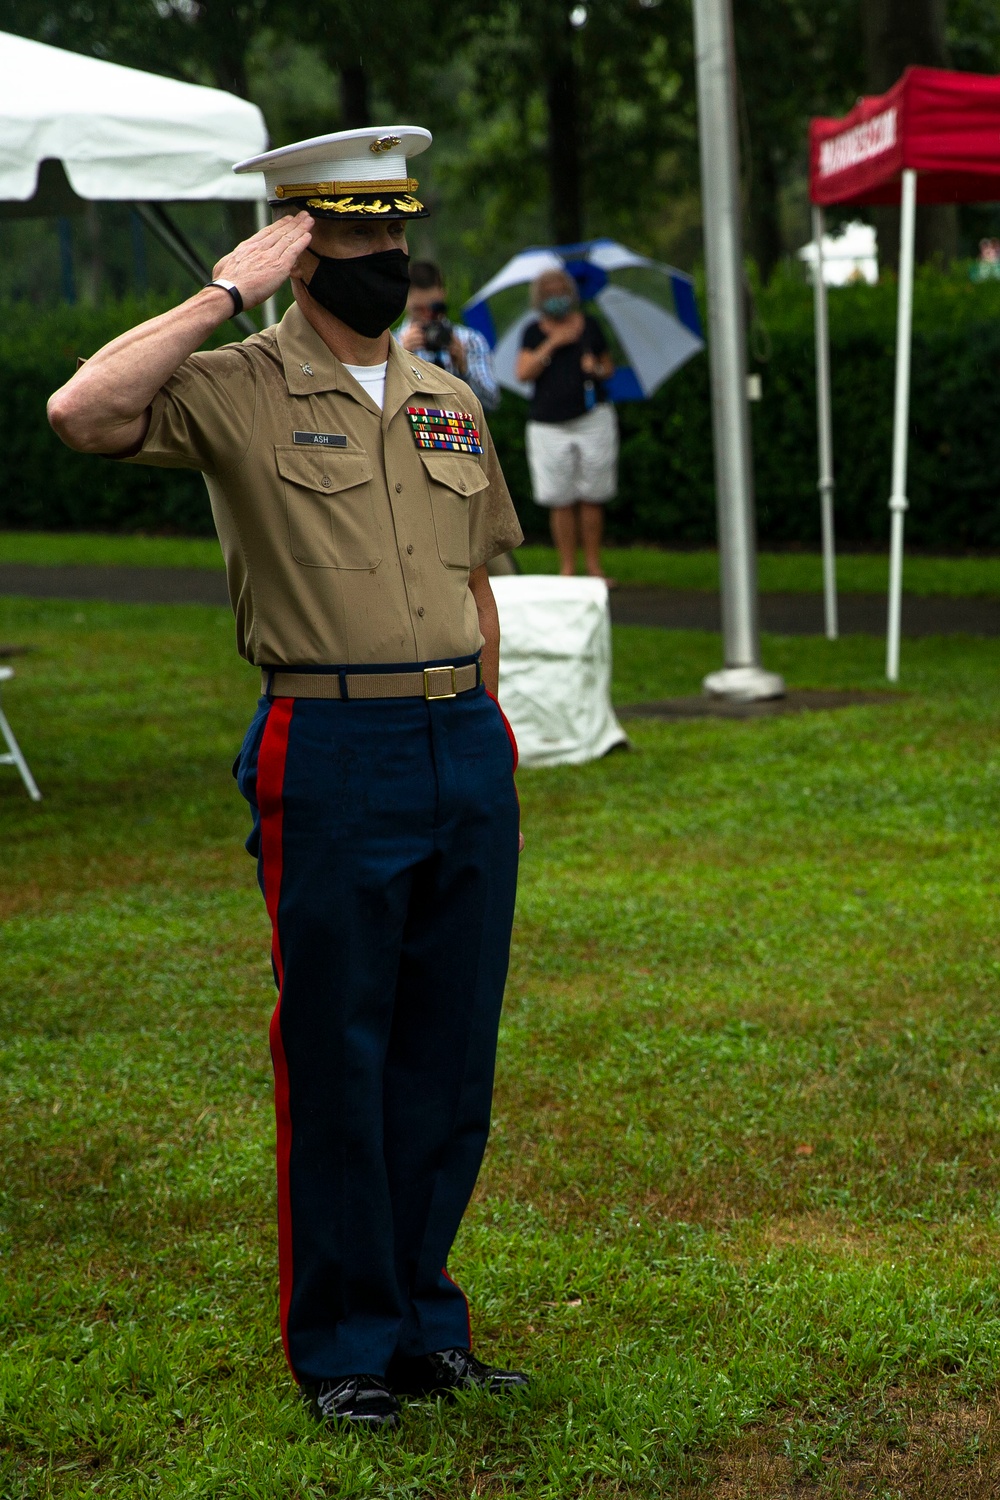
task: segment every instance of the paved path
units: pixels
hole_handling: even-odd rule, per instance
[[[0,564],[0,595],[25,595],[30,597],[123,603],[189,603],[215,605],[228,605],[225,574],[220,571],[188,568],[154,568],[111,566]]]
[[[899,692],[874,691],[791,689],[783,698],[747,703],[695,695],[616,707],[617,716],[622,719],[635,718],[671,721],[704,718],[751,719],[794,713],[829,710],[859,705],[882,704],[904,701],[907,695]]]
[[[0,564],[0,594],[124,603],[188,603],[227,606],[226,576],[220,571],[107,566]],[[719,599],[711,592],[621,587],[610,595],[614,623],[715,631],[720,629]],[[963,633],[1000,637],[1000,600],[991,598],[903,597],[903,634],[911,637],[934,634]],[[761,628],[777,634],[804,635],[823,633],[822,599],[818,594],[773,593],[760,595]],[[873,594],[842,594],[839,601],[841,633],[884,635],[886,619],[885,597]]]
[[[620,588],[611,594],[612,616],[616,623],[717,631],[721,629],[719,597],[709,592]],[[955,633],[1000,636],[1000,600],[989,598],[954,598],[946,596],[904,596],[902,608],[902,634],[909,637]],[[823,602],[820,594],[766,593],[760,596],[761,629],[780,635],[823,634]],[[880,594],[844,593],[838,598],[840,634],[885,635],[886,626],[886,599]]]

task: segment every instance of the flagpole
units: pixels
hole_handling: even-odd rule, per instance
[[[782,677],[764,670],[760,661],[758,620],[756,545],[747,380],[744,278],[736,116],[736,76],[731,0],[694,0],[703,216],[708,296],[709,336],[724,655],[726,667],[705,677],[703,687],[707,695],[753,701],[784,696]]]
[[[830,641],[838,639],[838,612],[834,526],[834,488],[829,331],[823,245],[825,229],[823,207],[814,206],[812,212],[814,242],[816,253],[814,272],[814,308],[819,465],[818,488],[820,496],[823,564],[825,634]]]

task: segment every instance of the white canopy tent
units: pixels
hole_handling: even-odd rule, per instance
[[[60,163],[71,192],[83,200],[133,202],[150,228],[197,278],[203,270],[195,253],[161,210],[155,217],[145,205],[185,201],[256,200],[259,226],[266,222],[262,177],[233,175],[232,163],[267,150],[268,138],[263,116],[255,104],[223,91],[159,76],[0,32],[0,204],[24,205],[26,211],[49,212],[39,188],[44,163]]]
[[[74,192],[83,199],[123,201],[235,200],[260,199],[262,179],[233,175],[232,163],[267,150],[267,133],[262,114],[254,104],[220,90],[182,82],[67,51],[7,33],[0,33],[0,199],[25,201],[35,194],[41,161],[60,160]]]

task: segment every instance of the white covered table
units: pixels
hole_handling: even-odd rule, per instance
[[[579,764],[601,756],[628,741],[610,706],[611,636],[607,588],[603,580],[542,575],[516,575],[491,578],[501,627],[500,699],[518,742],[521,763],[527,766]]]

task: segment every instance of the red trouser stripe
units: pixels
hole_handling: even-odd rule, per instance
[[[465,1304],[467,1326],[468,1332],[468,1347],[471,1352],[473,1345],[471,1322],[471,1316],[468,1299],[462,1289],[449,1274],[446,1268],[442,1267],[442,1274],[449,1283],[459,1291]]]
[[[509,740],[511,745],[513,756],[513,768],[516,773],[519,760],[519,754],[516,739],[510,724],[498,700],[493,693],[492,694],[487,687],[486,692],[498,708]]]
[[[283,962],[278,920],[283,866],[283,788],[290,727],[295,699],[286,698],[273,700],[260,746],[257,773],[257,798],[261,823],[261,839],[265,901],[272,926],[272,955],[279,996],[270,1025],[270,1045],[274,1072],[277,1137],[277,1185],[281,1332],[286,1355],[291,1369],[288,1340],[288,1314],[292,1288],[292,1232],[289,1187],[289,1167],[291,1136],[288,1072],[280,1025]]]

